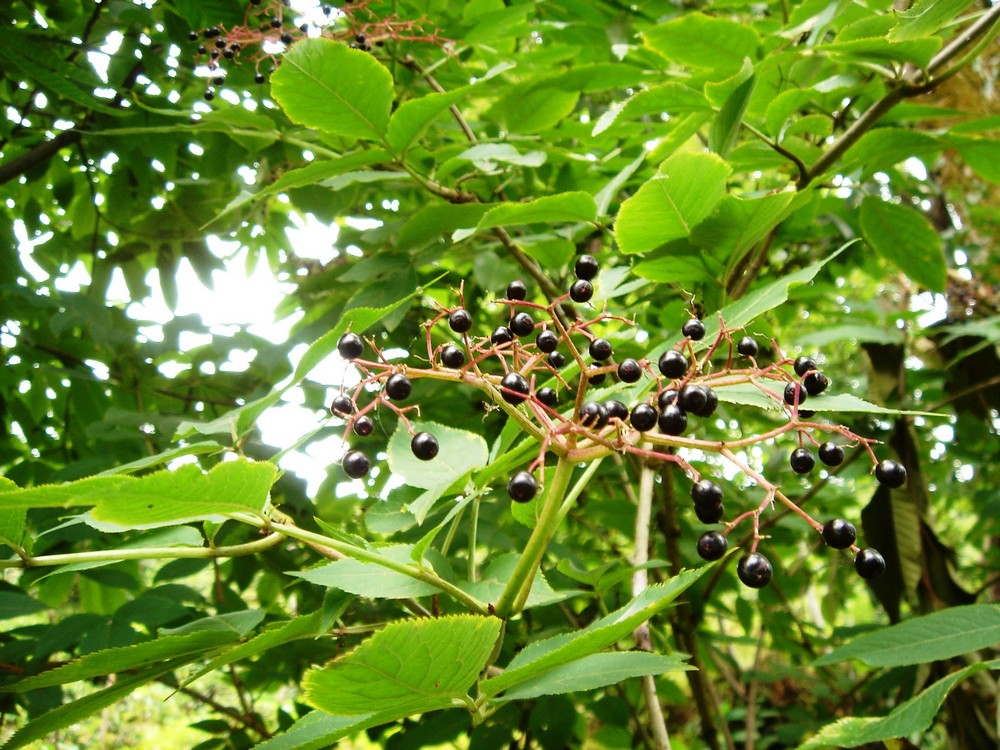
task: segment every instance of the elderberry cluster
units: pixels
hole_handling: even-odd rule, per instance
[[[377,357],[364,360],[365,342],[357,333],[345,333],[337,343],[340,356],[353,362],[365,377],[352,395],[339,393],[330,407],[354,434],[363,437],[374,431],[370,411],[381,406],[394,411],[411,434],[411,451],[420,460],[433,461],[440,449],[435,435],[412,429],[400,404],[412,395],[412,379],[424,377],[477,387],[525,428],[539,444],[538,456],[508,477],[507,493],[515,503],[544,502],[539,479],[548,452],[584,463],[613,453],[630,453],[643,462],[676,463],[693,481],[691,495],[697,520],[708,525],[727,523],[700,536],[695,547],[700,557],[711,562],[726,555],[730,533],[745,521],[752,525],[752,545],[736,566],[740,581],[753,589],[765,586],[773,579],[772,563],[759,551],[761,514],[777,500],[806,520],[832,549],[853,551],[855,569],[866,580],[884,573],[885,559],[874,549],[857,547],[857,528],[844,518],[816,521],[782,492],[779,486],[752,469],[738,453],[750,445],[770,441],[789,433],[798,444],[789,454],[789,466],[795,474],[808,474],[815,466],[814,453],[831,470],[845,462],[844,444],[860,445],[872,460],[876,481],[892,489],[904,486],[906,468],[890,459],[878,461],[871,447],[876,441],[857,435],[844,426],[811,420],[815,413],[802,408],[807,399],[820,396],[831,384],[813,357],[786,358],[775,343],[775,362],[758,365],[759,343],[745,333],[737,342],[721,317],[713,340],[705,341],[709,326],[695,316],[683,323],[677,343],[656,356],[615,360],[613,343],[593,330],[610,322],[632,323],[602,311],[589,320],[600,263],[591,255],[581,255],[574,265],[575,278],[564,294],[543,304],[530,300],[526,284],[514,280],[498,303],[507,310],[506,320],[487,335],[474,334],[475,321],[464,305],[443,309],[426,326],[428,367],[423,369],[387,362],[369,341]],[[786,413],[787,422],[763,434],[730,441],[685,436],[694,420],[702,420],[708,430],[721,401],[728,401],[727,388],[751,385]],[[765,496],[754,508],[726,516],[722,488],[686,461],[684,449],[715,452],[754,480]],[[368,456],[353,447],[343,456],[342,467],[351,478],[365,477],[372,467]],[[360,409],[356,400],[374,384],[381,386],[373,401]],[[444,323],[455,338],[434,347],[434,333],[440,338]],[[600,394],[594,391],[610,377],[621,383]],[[612,396],[629,393],[630,405]]]

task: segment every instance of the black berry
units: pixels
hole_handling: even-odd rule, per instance
[[[689,362],[685,355],[676,350],[669,350],[660,357],[658,363],[658,367],[662,375],[669,378],[678,378],[683,376],[687,371],[689,367]]]
[[[676,404],[680,393],[675,389],[670,388],[660,392],[657,398],[657,403],[658,407],[662,412],[669,404]]]
[[[596,277],[599,271],[599,264],[597,260],[594,256],[587,254],[579,257],[576,261],[574,269],[576,277],[581,280],[589,281]]]
[[[807,392],[797,383],[788,383],[784,389],[783,398],[786,404],[790,405],[801,404],[807,399]]]
[[[449,325],[452,330],[458,333],[466,333],[472,328],[473,320],[469,312],[464,309],[460,308],[449,314]]]
[[[885,459],[878,464],[875,469],[875,474],[876,478],[879,483],[892,489],[897,489],[903,486],[906,482],[907,474],[905,467],[901,464],[891,459]]]
[[[626,358],[619,364],[617,373],[620,381],[627,383],[635,383],[641,378],[642,370],[638,361],[631,358]]]
[[[588,370],[587,375],[590,384],[595,386],[600,385],[606,381],[607,373],[601,372],[595,372],[595,370],[600,368],[596,365],[592,364]]]
[[[827,389],[830,383],[828,377],[820,371],[816,370],[811,370],[802,378],[802,384],[808,394],[812,396],[818,395]]]
[[[547,360],[550,366],[556,369],[562,368],[566,362],[565,357],[561,352],[553,351],[548,355]]]
[[[832,441],[824,442],[819,448],[818,453],[819,457],[823,464],[833,467],[838,466],[843,463],[845,456],[843,448]]]
[[[266,76],[261,73],[257,73],[254,77],[255,83],[260,84],[264,84],[266,81]]]
[[[702,479],[692,485],[691,496],[696,506],[708,506],[722,503],[723,495],[721,487],[710,480]]]
[[[594,289],[590,281],[584,279],[580,279],[572,284],[569,293],[572,300],[578,303],[584,303],[588,301],[593,297]]]
[[[507,299],[511,300],[520,301],[525,300],[527,295],[527,288],[523,281],[519,280],[514,280],[508,286],[506,292]]]
[[[650,430],[657,423],[657,413],[655,409],[648,404],[642,403],[635,406],[632,411],[630,417],[631,424],[637,431],[644,432]]]
[[[447,367],[455,369],[461,367],[465,362],[465,353],[457,346],[450,344],[445,346],[441,353],[441,362]]]
[[[855,557],[854,563],[856,571],[862,578],[870,580],[878,578],[884,573],[886,566],[885,559],[876,549],[870,548],[866,548],[859,551]]]
[[[769,584],[773,576],[773,569],[768,559],[759,553],[753,552],[741,558],[737,567],[738,577],[743,584],[751,588],[757,589],[762,588]]]
[[[432,434],[428,432],[419,432],[411,439],[411,451],[416,458],[423,461],[427,461],[432,459],[439,453],[439,443],[436,437]]]
[[[623,402],[616,400],[609,400],[603,403],[610,419],[616,418],[624,422],[628,418],[629,414],[627,406]]]
[[[388,397],[395,401],[402,401],[409,397],[412,391],[412,384],[408,377],[400,373],[395,373],[388,378],[385,385],[385,392]]]
[[[682,329],[682,334],[686,337],[694,341],[699,341],[705,336],[706,330],[705,324],[700,319],[690,319],[683,324]]]
[[[597,361],[602,361],[606,360],[612,355],[613,351],[612,345],[607,339],[601,338],[596,338],[589,344],[589,353],[592,358]]]
[[[534,322],[531,316],[525,312],[519,312],[511,318],[509,326],[511,331],[518,337],[524,337],[530,335],[534,329]]]
[[[805,375],[808,371],[818,369],[816,361],[812,357],[804,356],[799,356],[794,362],[794,370],[800,377]]]
[[[292,34],[286,32],[280,36],[280,40],[284,45],[289,45],[293,42],[293,38]]]
[[[537,481],[532,474],[526,471],[521,471],[516,473],[509,479],[507,487],[508,493],[512,500],[516,502],[529,502],[535,497],[538,487]]]
[[[687,427],[687,415],[680,407],[675,404],[669,404],[661,413],[658,418],[658,425],[660,430],[663,434],[677,436],[683,434]]]
[[[521,375],[515,372],[511,372],[504,376],[501,382],[502,392],[502,396],[505,401],[511,404],[516,405],[521,403],[528,397],[529,387],[527,380]]]
[[[704,407],[700,410],[693,412],[698,416],[703,418],[711,416],[716,411],[719,402],[717,393],[711,387],[703,386],[706,392],[706,402]]]
[[[371,418],[366,415],[364,415],[355,420],[353,427],[354,433],[362,437],[370,436],[374,430],[374,424]]]
[[[537,335],[535,342],[539,350],[544,353],[551,353],[557,348],[559,340],[557,335],[553,332],[549,330],[544,330]]]
[[[714,561],[722,558],[726,553],[728,546],[728,542],[725,536],[717,531],[710,531],[701,535],[697,543],[697,551],[700,557],[707,561]]]
[[[722,502],[710,505],[695,505],[695,513],[701,523],[710,524],[714,524],[719,522],[722,518],[724,514],[724,507]]]
[[[827,545],[836,549],[844,549],[849,547],[856,541],[857,535],[857,531],[854,525],[844,519],[836,518],[829,521],[823,526],[822,535]]]
[[[513,340],[513,332],[506,326],[498,326],[492,333],[490,339],[491,343],[495,346],[500,346],[509,343]]]
[[[215,94],[213,90],[207,89],[202,97],[207,101],[211,101],[215,98]]]
[[[801,447],[792,452],[790,459],[790,464],[793,471],[799,474],[805,474],[809,472],[813,469],[815,462],[813,455],[807,448]]]
[[[342,466],[346,474],[352,478],[361,478],[367,475],[370,469],[370,463],[368,458],[361,451],[353,450],[346,453],[342,461]]]
[[[536,391],[535,395],[538,401],[551,408],[555,406],[558,400],[557,393],[552,387],[544,387]]]
[[[758,353],[759,349],[757,341],[753,338],[749,336],[744,336],[737,344],[737,351],[740,355],[750,357],[756,357]]]
[[[681,390],[678,397],[678,403],[680,407],[686,411],[697,414],[704,409],[708,401],[708,394],[705,388],[699,385],[686,385]]]
[[[354,404],[351,398],[345,394],[341,393],[334,397],[331,403],[331,410],[334,414],[342,416],[348,416],[354,412]]]
[[[580,423],[585,426],[600,429],[606,425],[609,417],[607,409],[602,404],[590,401],[583,404],[580,409],[579,416]]]

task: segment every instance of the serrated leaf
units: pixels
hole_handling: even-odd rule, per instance
[[[325,750],[333,746],[336,741],[355,734],[365,729],[392,721],[397,716],[392,712],[381,712],[350,716],[334,716],[322,711],[312,711],[298,720],[285,732],[255,746],[255,750]]]
[[[416,139],[427,129],[434,119],[465,96],[471,89],[470,85],[447,92],[434,93],[404,102],[392,114],[387,127],[387,139],[389,144],[397,154],[403,154]]]
[[[519,554],[509,552],[494,559],[476,582],[460,582],[459,587],[481,601],[498,601],[512,575],[519,559]],[[524,608],[526,609],[555,603],[582,594],[580,590],[570,590],[554,591],[542,573],[537,572],[533,581]]]
[[[472,203],[468,204],[445,204],[424,206],[410,216],[400,231],[397,247],[402,250],[410,249],[450,234],[458,229],[475,227],[487,211],[492,210],[489,204]]]
[[[0,620],[4,620],[38,613],[44,611],[48,608],[45,604],[27,595],[12,591],[0,591]]]
[[[614,232],[622,252],[632,254],[651,250],[671,240],[687,237],[696,225],[708,216],[726,193],[726,184],[731,168],[717,154],[682,152],[667,159],[661,166],[658,174],[639,189],[636,194],[623,203],[615,224]]]
[[[769,232],[786,218],[802,203],[810,199],[807,191],[794,192],[787,191],[754,198],[741,198],[731,195],[724,196],[710,216],[703,221],[691,234],[691,243],[703,248],[719,259],[741,259],[747,250],[767,236]]]
[[[293,122],[338,135],[379,140],[386,133],[393,96],[393,80],[388,70],[367,53],[328,39],[316,38],[298,41],[282,57],[281,67],[271,76],[271,94]]]
[[[310,669],[304,676],[302,684],[309,702],[327,712],[339,715],[367,714],[374,705],[382,712],[400,717],[447,707],[465,701],[468,691],[487,662],[500,631],[501,622],[498,618],[458,615],[393,623],[364,642],[355,650],[326,667]]]
[[[808,408],[815,411],[838,412],[853,412],[888,415],[903,415],[933,417],[946,417],[946,414],[920,411],[891,409],[871,403],[851,394],[833,394],[826,392],[818,396],[810,398]]]
[[[160,628],[158,632],[163,636],[185,634],[205,631],[226,633],[236,637],[244,637],[263,621],[265,614],[262,610],[248,609],[204,617],[176,628]]]
[[[199,631],[185,635],[164,636],[153,640],[131,646],[106,649],[88,654],[59,667],[3,687],[3,692],[20,692],[70,683],[91,678],[138,669],[161,663],[166,660],[176,660],[186,656],[189,662],[208,651],[230,643],[238,637],[237,633],[217,631]]]
[[[493,696],[555,668],[602,651],[628,635],[639,625],[669,606],[679,595],[700,578],[714,568],[716,564],[709,564],[697,569],[682,571],[664,584],[651,586],[625,606],[594,622],[584,629],[536,642],[523,649],[511,662],[503,673],[480,683],[480,689],[485,695]]]
[[[514,700],[524,700],[546,695],[585,692],[640,676],[662,674],[669,671],[679,671],[693,668],[676,657],[633,651],[594,654],[556,668],[518,685],[493,702],[498,703]]]
[[[431,422],[411,422],[414,431],[428,431],[436,437],[440,447],[438,455],[427,462],[416,458],[410,449],[411,435],[401,422],[389,441],[387,449],[388,461],[391,472],[409,486],[427,489],[449,486],[469,472],[485,466],[488,460],[488,447],[483,437],[475,433]]]
[[[930,156],[940,151],[943,146],[936,137],[927,133],[904,128],[884,127],[866,132],[844,155],[839,165],[833,165],[832,170],[845,174],[857,169],[861,169],[862,175],[867,177],[880,170],[886,169],[910,157],[917,157],[927,161]]]
[[[914,618],[861,636],[823,656],[815,662],[817,666],[833,664],[849,659],[857,659],[873,667],[892,667],[926,663],[950,658],[984,648],[990,648],[1000,643],[1000,604],[976,604],[951,607],[945,610]]]
[[[498,143],[494,144],[479,144],[467,149],[455,158],[473,162],[479,170],[492,171],[497,168],[496,162],[512,164],[519,166],[538,167],[546,162],[546,154],[541,151],[530,151],[523,153],[509,143]]]
[[[431,595],[439,591],[436,587],[407,575],[374,563],[351,559],[344,559],[301,572],[290,572],[289,575],[301,578],[315,584],[338,589],[360,596],[378,599],[399,599]],[[412,545],[395,545],[375,550],[378,554],[401,564],[412,565]]]
[[[849,748],[922,733],[928,729],[940,710],[941,706],[951,689],[960,681],[977,672],[989,669],[1000,669],[1000,660],[970,665],[939,680],[916,696],[899,705],[888,715],[880,718],[864,717],[851,717],[840,719],[824,728],[817,734],[801,745],[798,750],[817,750],[821,748]]]
[[[883,36],[830,42],[813,48],[818,52],[851,59],[909,62],[924,69],[941,47],[943,40],[939,37],[927,37],[895,42],[889,41]]]
[[[718,70],[737,70],[746,58],[756,59],[760,39],[751,26],[720,18],[710,17],[700,13],[685,13],[680,17],[657,26],[643,33],[646,44],[669,60],[697,67]]]
[[[908,9],[895,12],[898,19],[897,23],[890,31],[887,38],[891,41],[903,41],[926,36],[933,34],[959,14],[962,10],[970,5],[970,0],[915,0]]]
[[[695,111],[711,111],[711,105],[702,92],[677,83],[667,83],[637,93],[628,99],[614,105],[598,119],[593,128],[591,135],[595,137],[616,125],[629,120],[650,115],[673,114]]]
[[[744,62],[742,73],[747,75],[746,80],[739,84],[729,95],[713,121],[709,131],[709,145],[711,149],[722,157],[726,158],[735,142],[739,132],[745,112],[756,84],[752,63],[748,57]]]
[[[940,239],[930,222],[913,208],[868,196],[861,204],[859,222],[864,238],[878,253],[891,262],[915,281],[936,292],[943,292],[946,284],[947,270]]]
[[[497,227],[537,223],[553,224],[558,223],[595,222],[597,213],[597,208],[594,198],[586,192],[576,191],[547,196],[522,203],[502,203],[491,208],[478,223],[477,230],[482,230]]]

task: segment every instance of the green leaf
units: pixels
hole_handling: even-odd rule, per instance
[[[414,456],[410,448],[411,436],[401,421],[389,442],[387,450],[390,472],[408,485],[424,489],[449,486],[469,472],[486,465],[488,458],[488,446],[483,438],[475,433],[431,422],[411,422],[415,431],[426,431],[432,433],[438,440],[440,448],[438,455],[429,461],[422,461]]]
[[[645,652],[632,651],[594,654],[550,670],[539,676],[523,682],[492,702],[496,703],[536,698],[545,695],[585,692],[640,676],[662,674],[669,671],[680,671],[693,668],[676,657],[659,655]]]
[[[756,77],[752,74],[753,68],[751,60],[745,59],[743,72],[749,73],[745,81],[739,84],[727,98],[719,112],[716,116],[709,131],[709,148],[725,159],[735,143],[740,130],[745,112],[756,84]]]
[[[460,582],[459,587],[481,601],[495,601],[499,599],[512,575],[519,559],[518,553],[507,553],[494,558],[477,582]],[[538,607],[559,602],[584,593],[578,590],[570,590],[554,591],[541,572],[537,572],[533,581],[524,608]]]
[[[522,203],[504,203],[496,205],[483,216],[476,227],[477,231],[497,227],[537,223],[596,222],[597,210],[595,199],[587,192],[577,191],[547,196]]]
[[[400,717],[447,707],[467,700],[468,691],[487,662],[500,632],[501,621],[495,618],[457,615],[392,623],[360,645],[357,649],[328,666],[309,670],[303,678],[302,685],[309,702],[322,710],[339,715],[365,714],[377,706],[381,712]]]
[[[713,18],[700,13],[686,13],[679,17],[644,32],[645,43],[651,48],[671,61],[708,69],[734,71],[741,67],[745,58],[756,59],[760,39],[751,26],[720,18]]]
[[[933,291],[943,292],[946,284],[947,270],[940,239],[929,221],[915,209],[870,196],[863,200],[860,210],[859,223],[864,237],[871,247],[914,280]]]
[[[97,477],[132,474],[147,469],[165,464],[177,458],[192,455],[202,455],[221,452],[222,448],[219,443],[212,441],[201,441],[167,449],[156,454],[113,467],[97,475]]]
[[[856,169],[861,169],[862,175],[867,177],[880,170],[887,169],[910,157],[917,157],[927,161],[931,156],[941,150],[942,146],[938,139],[926,133],[904,128],[884,127],[867,132],[845,153],[840,164],[833,167],[833,171],[846,174]]]
[[[344,559],[301,572],[291,571],[289,575],[301,578],[315,584],[338,589],[360,596],[376,599],[399,599],[431,595],[439,591],[436,587],[407,575],[374,563],[350,559]],[[412,565],[412,545],[395,545],[375,550],[378,554],[401,564]]]
[[[4,692],[14,691],[19,692],[60,685],[126,671],[140,669],[170,660],[194,661],[206,652],[232,642],[239,636],[233,632],[211,631],[204,630],[184,635],[165,636],[132,646],[106,649],[88,654],[59,667],[3,687]]]
[[[931,35],[935,33],[963,10],[970,5],[970,0],[915,0],[907,10],[895,11],[898,18],[897,24],[890,30],[887,38],[891,41],[903,41]]]
[[[995,184],[1000,184],[1000,142],[995,139],[977,138],[957,138],[953,140],[958,146],[959,151],[962,157],[973,171],[981,178]]]
[[[284,733],[255,746],[255,750],[324,750],[332,746],[338,740],[351,736],[368,728],[392,721],[397,717],[393,711],[350,716],[334,716],[321,711],[312,711],[297,721]]]
[[[667,83],[637,93],[630,98],[613,106],[598,119],[593,128],[591,135],[596,136],[611,128],[616,124],[621,125],[626,121],[650,115],[675,114],[682,112],[701,111],[711,111],[711,105],[701,92],[678,83]]]
[[[47,610],[47,605],[27,595],[12,591],[0,591],[0,620],[4,620],[38,613]]]
[[[424,206],[411,215],[401,229],[397,242],[397,247],[402,250],[414,248],[450,234],[456,230],[476,226],[487,211],[491,210],[491,204],[471,203],[469,204],[445,204]]]
[[[247,635],[263,621],[265,614],[262,610],[248,609],[204,617],[176,628],[160,628],[158,632],[162,635],[182,635],[195,632],[208,631],[212,632],[217,631],[227,633],[239,638]]]
[[[667,607],[692,584],[715,567],[714,563],[692,570],[684,570],[663,584],[651,586],[625,606],[598,620],[581,630],[553,637],[531,644],[516,655],[503,673],[480,684],[481,691],[488,696],[493,696],[555,668],[602,651],[629,635],[635,628]]]
[[[387,136],[388,143],[397,154],[403,154],[422,134],[438,116],[469,93],[471,85],[446,92],[430,94],[402,103],[392,115],[388,123]]]
[[[731,195],[724,196],[710,216],[703,221],[691,234],[691,244],[704,248],[719,260],[730,259],[730,266],[744,256],[746,251],[762,240],[800,205],[809,199],[808,191],[786,191],[756,198],[741,198]]]
[[[160,471],[137,479],[130,478],[115,488],[106,490],[91,513],[89,523],[103,530],[110,531],[151,528],[201,520],[224,520],[228,514],[239,512],[262,513],[267,502],[270,489],[277,477],[278,468],[272,463],[237,460],[218,464],[206,474],[196,464],[186,464],[175,470]]]
[[[831,394],[827,392],[815,397],[810,397],[809,404],[809,410],[831,412],[851,412],[890,415],[901,415],[935,417],[944,417],[948,415],[941,413],[893,409],[873,404],[849,393]]]
[[[875,667],[891,667],[926,663],[950,658],[981,649],[994,647],[1000,640],[1000,604],[975,604],[963,606],[954,606],[942,611],[910,619],[904,622],[863,635],[825,655],[816,661],[817,666],[832,664],[853,658]]]
[[[932,37],[892,42],[883,37],[872,37],[842,41],[836,41],[814,47],[816,51],[850,59],[908,62],[924,69],[944,43],[940,37]]]
[[[730,168],[717,154],[681,152],[666,160],[655,177],[643,185],[636,194],[623,203],[615,224],[614,232],[622,252],[629,254],[639,253],[653,249],[671,240],[688,236],[694,227],[709,215],[725,194],[727,178],[731,172]]]
[[[512,164],[519,166],[538,167],[546,162],[546,154],[541,151],[530,151],[522,154],[519,150],[509,143],[497,143],[495,144],[479,144],[467,149],[456,157],[458,159],[472,161],[479,170],[489,172],[497,170],[497,162]]]
[[[25,531],[27,514],[27,508],[19,508],[9,509],[0,509],[0,544],[7,543],[20,545]],[[0,494],[18,489],[17,484],[5,477],[0,476]]]
[[[393,95],[393,80],[388,70],[367,53],[328,39],[316,38],[297,42],[283,56],[281,65],[271,78],[272,95],[293,122],[338,135],[379,140],[386,134]]]
[[[517,92],[499,103],[497,108],[505,119],[508,131],[520,134],[533,134],[554,127],[574,112],[580,96],[580,91],[567,91],[554,88],[542,88],[525,92]]]
[[[931,726],[949,692],[958,682],[979,671],[1000,669],[1000,659],[970,665],[939,680],[916,696],[899,705],[887,716],[878,718],[868,717],[850,717],[840,719],[824,728],[805,743],[799,746],[799,750],[816,750],[820,748],[850,748],[923,733]]]

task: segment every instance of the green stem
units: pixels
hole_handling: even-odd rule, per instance
[[[34,557],[27,556],[17,560],[0,561],[0,568],[26,568],[102,562],[118,562],[128,560],[167,559],[204,559],[227,558],[249,555],[264,551],[274,546],[283,540],[283,535],[276,533],[272,533],[262,539],[243,544],[223,547],[156,547],[129,549],[107,550],[38,556]]]
[[[542,558],[563,516],[561,511],[574,464],[565,457],[559,457],[554,474],[546,489],[535,527],[510,579],[495,606],[495,613],[502,618],[506,618],[520,611],[527,599],[530,588]]]
[[[481,496],[473,498],[470,522],[468,549],[468,575],[470,582],[477,582],[477,576],[476,549],[477,541],[477,534],[479,518],[480,502]]]

